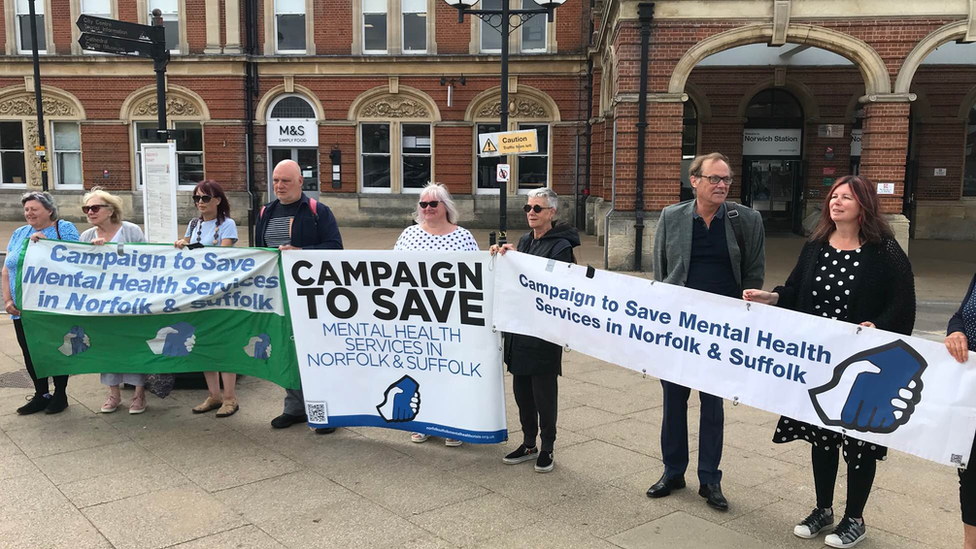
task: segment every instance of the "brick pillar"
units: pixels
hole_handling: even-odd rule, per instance
[[[900,244],[907,252],[908,248],[908,220],[902,214],[909,130],[910,103],[906,100],[898,102],[880,102],[866,104],[863,130],[860,174],[869,178],[875,183],[894,183],[895,191],[893,195],[883,195],[879,197],[882,213],[887,214]]]

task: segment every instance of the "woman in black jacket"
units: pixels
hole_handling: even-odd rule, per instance
[[[914,278],[908,258],[895,240],[891,230],[881,213],[873,184],[865,177],[847,176],[836,181],[827,196],[818,225],[803,249],[796,265],[785,284],[769,292],[758,290],[744,290],[744,300],[781,306],[806,313],[907,335],[911,334],[915,319],[915,299]],[[834,521],[832,502],[841,449],[848,466],[846,515],[824,541],[829,547],[850,548],[865,538],[866,530],[862,516],[875,476],[877,461],[886,459],[886,448],[788,418],[781,417],[772,440],[779,443],[802,439],[812,443],[812,460],[818,507],[794,528],[794,535],[803,538],[813,538]]]
[[[966,363],[969,358],[969,351],[976,351],[976,293],[974,289],[976,285],[975,275],[958,310],[951,318],[948,324],[945,345],[952,356],[960,363]],[[971,462],[976,452],[972,452],[970,460],[970,467],[959,470],[960,486],[960,501],[965,539],[964,545],[965,549],[976,549],[976,466]],[[973,447],[976,448],[976,440]]]
[[[505,456],[502,462],[512,465],[536,459],[536,472],[545,473],[554,469],[553,450],[556,433],[557,403],[557,380],[561,372],[562,347],[534,337],[506,333],[504,358],[513,377],[513,388],[523,432],[523,443],[514,451]],[[490,247],[492,255],[511,250],[565,262],[574,262],[573,248],[581,244],[577,229],[566,222],[556,222],[558,195],[547,187],[530,191],[524,208],[531,231],[522,236],[516,247],[511,244]],[[535,444],[541,427],[541,453]]]

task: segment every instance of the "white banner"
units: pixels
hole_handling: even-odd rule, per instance
[[[966,466],[976,427],[976,356],[965,365],[955,363],[942,344],[758,304],[754,304],[650,280],[602,271],[587,279],[587,268],[511,252],[495,260],[495,327],[501,331],[535,336],[624,367],[754,407],[790,417],[945,464]]]
[[[303,389],[310,427],[369,426],[392,428],[479,443],[498,443],[507,439],[500,335],[491,330],[493,274],[488,267],[489,254],[480,252],[308,251],[284,251],[283,263]]]

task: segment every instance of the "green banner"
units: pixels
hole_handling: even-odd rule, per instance
[[[277,250],[250,248],[211,248],[177,250],[171,245],[137,244],[93,246],[83,243],[42,240],[21,249],[15,293],[34,367],[39,376],[92,373],[172,373],[206,371],[224,371],[259,377],[287,388],[301,388],[287,303],[280,283],[283,279]]]

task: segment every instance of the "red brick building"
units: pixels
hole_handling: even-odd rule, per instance
[[[145,23],[152,8],[162,10],[173,57],[167,72],[167,111],[171,127],[186,131],[177,144],[180,176],[179,203],[186,212],[193,183],[203,177],[216,179],[233,193],[234,218],[247,219],[248,189],[265,194],[271,166],[285,157],[301,163],[308,188],[335,210],[341,225],[401,226],[409,222],[416,189],[429,179],[447,184],[458,200],[464,226],[494,227],[498,216],[496,160],[477,157],[477,133],[499,130],[499,33],[471,15],[459,25],[456,10],[438,0],[36,0],[42,54],[41,67],[52,188],[63,205],[72,206],[83,189],[100,184],[132,198],[135,217],[141,216],[139,129],[155,128],[157,106],[151,61],[82,52],[74,22],[82,13]],[[694,154],[718,150],[731,156],[737,176],[732,195],[764,212],[768,231],[800,231],[822,202],[822,192],[831,179],[856,171],[884,184],[882,200],[907,247],[908,238],[976,238],[976,16],[973,0],[935,2],[810,0],[661,0],[645,23],[648,32],[643,267],[648,269],[656,212],[684,196],[682,168]],[[510,129],[536,128],[544,145],[537,155],[511,157],[510,221],[521,222],[519,194],[545,184],[567,198],[559,213],[602,238],[610,268],[633,268],[642,23],[635,0],[567,0],[550,23],[537,16],[513,34],[510,43]],[[40,186],[40,165],[32,151],[37,139],[26,0],[5,0],[0,80],[0,216],[18,219],[20,191]],[[532,0],[482,0],[478,7],[532,7]],[[252,111],[248,114],[248,71],[254,69]],[[253,120],[253,150],[247,151],[248,122]]]

